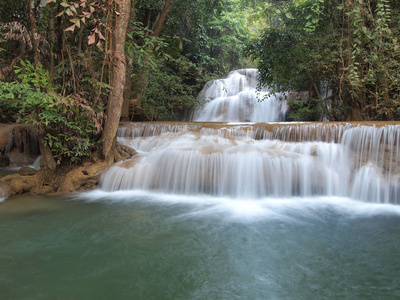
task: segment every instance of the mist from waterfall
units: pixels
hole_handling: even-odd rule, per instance
[[[214,80],[207,83],[197,98],[204,105],[194,112],[192,120],[198,122],[261,122],[284,121],[287,109],[287,104],[280,94],[272,95],[268,95],[268,90],[264,88],[258,90],[257,69],[241,69],[229,73],[227,78],[223,79]]]

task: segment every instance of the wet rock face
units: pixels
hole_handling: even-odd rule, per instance
[[[6,166],[10,165],[23,166],[28,165],[33,163],[35,159],[39,154],[39,150],[38,146],[36,129],[33,125],[19,124],[0,124],[0,153],[8,157],[10,160]],[[0,156],[0,167],[5,166],[1,163],[7,163],[7,161],[2,161]]]
[[[10,159],[7,155],[0,153],[0,167],[6,167],[10,165]]]

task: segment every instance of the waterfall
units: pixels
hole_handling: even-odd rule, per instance
[[[207,83],[199,95],[198,100],[205,105],[194,112],[193,121],[200,122],[260,122],[283,121],[287,110],[287,105],[285,100],[278,100],[281,98],[280,94],[268,96],[268,89],[257,90],[258,81],[256,69],[243,69],[234,71],[228,74],[228,77],[224,79],[214,80]]]
[[[22,124],[8,124],[10,125],[5,125],[0,133],[0,138],[3,140],[9,140],[3,149],[0,144],[0,149],[4,154],[10,158],[10,164],[14,166],[24,166],[32,164],[39,155],[39,148],[37,138],[37,133],[35,127],[33,126]]]
[[[164,193],[223,196],[244,199],[256,199],[266,197],[292,197],[337,196],[378,203],[400,203],[400,125],[362,125],[347,123],[304,123],[300,124],[264,123],[255,124],[191,123],[174,124],[164,123],[153,124],[147,123],[137,124],[126,124],[120,128],[118,141],[137,150],[139,154],[131,159],[112,166],[102,178],[102,189],[108,191],[139,189]]]

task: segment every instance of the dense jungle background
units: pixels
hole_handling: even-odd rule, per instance
[[[3,0],[0,5],[0,122],[19,122],[32,123],[37,127],[41,153],[49,153],[44,159],[45,165],[55,168],[55,162],[78,162],[98,149],[104,157],[109,157],[115,147],[115,136],[120,120],[153,121],[183,120],[198,103],[197,94],[208,80],[225,77],[229,71],[240,68],[259,68],[260,86],[270,86],[271,92],[306,91],[308,97],[290,103],[292,107],[290,119],[343,121],[348,120],[400,120],[400,51],[399,47],[400,3],[394,0],[209,0],[140,0]]]

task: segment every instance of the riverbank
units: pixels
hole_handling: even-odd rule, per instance
[[[101,171],[107,168],[107,164],[103,161],[99,161],[95,162],[87,162],[80,166],[76,166],[65,169],[61,169],[54,171],[45,169],[33,173],[35,174],[25,174],[20,172],[4,176],[0,180],[0,198],[6,198],[13,195],[20,194],[42,194],[58,192],[70,192],[91,190],[97,187],[102,173]]]
[[[56,170],[40,169],[40,154],[37,139],[37,135],[35,127],[31,125],[21,124],[0,124],[0,199],[4,199],[13,195],[20,194],[43,194],[50,193],[84,191],[93,189],[97,187],[103,170],[106,170],[110,163],[107,163],[100,159],[96,153],[79,165],[73,164],[69,166],[58,166]],[[135,150],[117,143],[114,159],[115,162],[130,158],[137,153]]]

